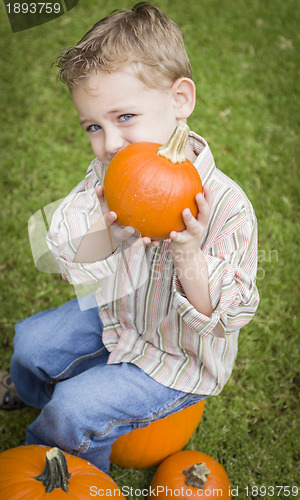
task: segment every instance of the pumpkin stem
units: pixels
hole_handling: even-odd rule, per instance
[[[199,463],[192,466],[188,469],[182,471],[186,476],[185,484],[188,486],[193,486],[197,488],[203,489],[210,473],[211,472],[207,467],[205,463],[203,462],[204,463]]]
[[[187,124],[183,122],[179,122],[169,141],[165,144],[160,146],[157,154],[169,160],[173,163],[181,163],[186,161],[185,149],[189,133],[189,128]]]
[[[54,447],[46,453],[46,462],[45,467],[43,473],[33,479],[41,481],[46,488],[46,493],[50,493],[53,489],[57,488],[61,488],[63,491],[68,492],[68,487],[67,487],[71,473],[68,472],[67,461],[65,456],[63,452],[58,448]]]

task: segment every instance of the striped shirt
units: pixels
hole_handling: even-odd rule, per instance
[[[108,363],[126,362],[135,364],[161,384],[185,392],[208,395],[216,395],[220,393],[231,374],[237,353],[239,330],[251,320],[258,306],[259,296],[255,283],[257,266],[257,225],[254,211],[246,195],[238,185],[216,168],[212,154],[206,141],[190,131],[190,143],[197,157],[194,163],[203,181],[211,187],[214,200],[207,231],[201,242],[209,277],[209,293],[213,311],[211,318],[199,313],[187,299],[175,270],[169,249],[170,239],[162,240],[158,247],[146,247],[137,244],[135,238],[124,242],[105,260],[89,263],[73,263],[75,255],[84,236],[90,228],[102,215],[94,188],[103,183],[105,169],[98,159],[94,160],[89,167],[85,178],[65,199],[54,214],[47,238],[48,245],[60,267],[63,277],[73,285],[83,307],[92,307],[85,295],[93,290],[103,325],[103,342],[110,353]]]

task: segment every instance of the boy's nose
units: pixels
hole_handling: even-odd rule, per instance
[[[111,160],[115,154],[123,148],[126,144],[126,142],[122,135],[117,133],[108,133],[105,137],[105,149],[106,155],[109,160]]]

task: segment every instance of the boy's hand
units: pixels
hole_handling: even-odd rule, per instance
[[[129,226],[123,227],[116,222],[117,218],[117,213],[110,211],[105,199],[104,192],[104,186],[100,186],[96,188],[96,192],[101,208],[106,226],[110,229],[110,231],[112,238],[114,247],[117,248],[123,240],[126,240],[135,233],[135,229]]]
[[[172,231],[170,235],[172,251],[180,250],[180,252],[186,253],[191,250],[197,251],[200,247],[200,243],[207,229],[213,202],[213,196],[209,186],[203,186],[203,194],[199,193],[196,196],[196,200],[198,208],[198,213],[196,218],[193,217],[189,209],[185,209],[182,213],[183,220],[187,228],[181,232]]]
[[[105,199],[104,190],[104,186],[98,186],[96,189],[96,193],[101,207],[104,218],[105,223],[110,230],[113,242],[114,248],[116,248],[120,245],[123,240],[126,240],[135,235],[136,239],[138,239],[138,235],[134,227],[128,226],[122,226],[118,224],[117,219],[117,215],[115,211],[110,211]],[[147,237],[143,237],[141,240],[141,244],[147,245],[151,243],[151,239]]]

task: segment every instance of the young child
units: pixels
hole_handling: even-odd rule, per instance
[[[185,153],[197,169],[204,185],[204,195],[196,195],[198,214],[195,219],[187,208],[181,213],[186,227],[182,232],[171,231],[169,239],[161,241],[139,238],[132,228],[119,226],[116,213],[109,211],[103,187],[104,176],[109,162],[117,152],[130,143],[141,141],[166,143],[180,121],[185,122],[195,107],[195,86],[179,28],[155,6],[142,1],[130,10],[116,12],[96,24],[75,47],[66,50],[59,60],[60,76],[68,86],[82,125],[88,134],[96,157],[89,167],[84,180],[69,194],[54,215],[47,240],[64,278],[76,287],[94,283],[96,292],[85,299],[75,299],[58,308],[38,313],[16,325],[14,352],[11,363],[11,376],[23,403],[42,409],[39,415],[27,430],[27,443],[53,445],[86,458],[107,473],[112,443],[121,435],[193,404],[208,396],[219,394],[230,376],[237,353],[239,329],[251,320],[257,308],[259,299],[256,287],[257,229],[254,211],[242,189],[217,169],[206,140],[191,131]]]

